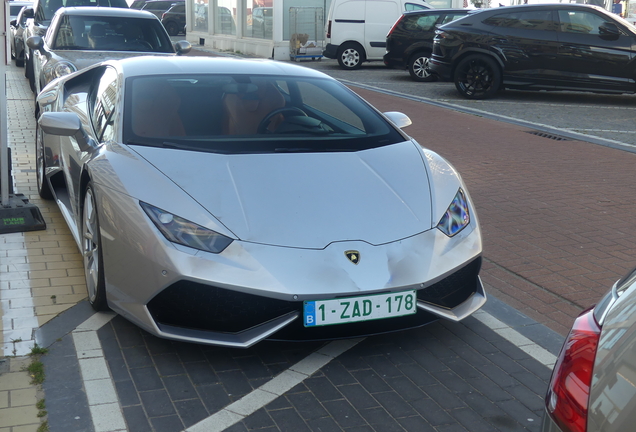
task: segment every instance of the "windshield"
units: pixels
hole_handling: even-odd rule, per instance
[[[40,4],[42,5],[41,10],[44,16],[41,16],[37,19],[47,21],[51,20],[57,10],[63,7],[95,6],[127,8],[128,8],[127,0],[45,0]]]
[[[59,50],[86,50],[159,52],[170,53],[174,52],[171,42],[163,27],[159,21],[152,19],[113,17],[64,15],[52,45],[52,49]]]
[[[404,141],[405,137],[373,109],[340,83],[331,79],[276,76],[210,75],[137,77],[126,81],[124,124],[124,144],[179,148],[224,153],[344,151],[352,151],[377,147]]]

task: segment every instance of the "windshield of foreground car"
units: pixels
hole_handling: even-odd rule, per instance
[[[351,151],[384,146],[408,139],[372,108],[340,83],[330,79],[280,76],[217,75],[195,75],[158,76],[129,78],[126,83],[124,114],[124,144],[177,148],[224,153]]]
[[[158,20],[152,19],[99,16],[86,16],[66,15],[63,16],[51,47],[54,50],[83,50],[159,52],[170,53],[174,52],[172,44],[162,25]]]
[[[128,8],[127,0],[45,0],[40,3],[41,7],[36,11],[37,17],[37,21],[48,21],[52,19],[57,10],[63,7],[97,6],[106,7]]]

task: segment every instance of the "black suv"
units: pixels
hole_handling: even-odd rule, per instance
[[[186,23],[186,19],[185,2],[179,2],[173,4],[168,10],[163,13],[161,17],[161,21],[170,36],[175,36],[184,31]]]
[[[429,66],[429,61],[432,51],[435,32],[438,27],[468,14],[469,9],[430,9],[405,12],[396,22],[388,33],[386,41],[386,53],[383,58],[386,66],[395,68],[408,69],[413,80],[420,81],[432,81],[436,79],[435,75],[430,73]]]
[[[548,5],[524,5],[487,9],[441,27],[436,34],[430,66],[432,71],[444,79],[453,80],[458,91],[466,98],[481,99],[492,97],[501,88],[529,90],[571,90],[604,93],[636,93],[636,65],[633,60],[636,53],[636,27],[617,16],[597,6],[564,3]]]

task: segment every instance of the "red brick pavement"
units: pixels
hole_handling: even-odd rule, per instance
[[[631,217],[636,211],[632,170],[636,163],[636,154],[579,141],[558,141],[530,134],[526,128],[462,113],[366,90],[354,88],[356,92],[383,111],[401,111],[410,116],[414,123],[405,130],[420,143],[447,158],[460,172],[475,203],[482,228],[484,241],[484,262],[482,278],[491,293],[532,318],[565,335],[580,311],[598,301],[614,282],[636,265],[636,229]]]

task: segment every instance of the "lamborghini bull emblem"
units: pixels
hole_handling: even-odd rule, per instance
[[[349,250],[344,252],[349,261],[356,265],[359,263],[360,259],[360,254],[358,251],[354,250]]]

